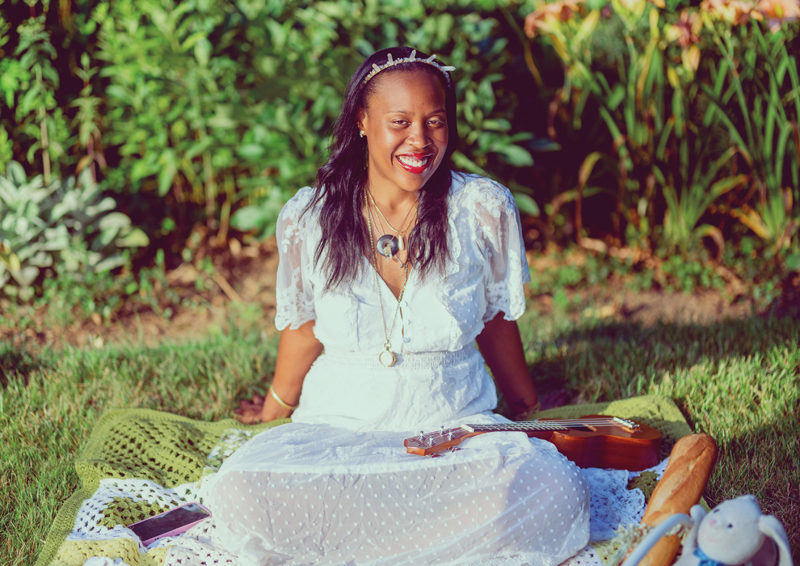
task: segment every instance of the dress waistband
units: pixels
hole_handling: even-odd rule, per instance
[[[419,369],[456,364],[475,356],[481,356],[475,345],[468,345],[457,351],[441,351],[410,353],[396,353],[396,363],[388,369]],[[360,352],[344,351],[326,351],[317,359],[321,363],[330,362],[342,365],[350,365],[365,368],[382,368],[386,367],[379,361],[380,349],[376,348],[375,351]]]

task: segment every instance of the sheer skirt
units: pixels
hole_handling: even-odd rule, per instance
[[[402,435],[391,433],[371,434],[370,446],[363,446],[364,435],[332,427],[323,434],[326,444],[336,443],[320,464],[308,459],[312,450],[303,441],[313,441],[312,427],[293,423],[260,434],[230,459],[205,487],[206,502],[211,506],[217,526],[212,534],[216,543],[239,556],[241,564],[484,564],[508,558],[517,564],[546,565],[558,564],[582,548],[589,539],[589,492],[579,470],[543,441],[529,440],[523,433],[495,433],[471,439],[469,449],[448,453],[435,459],[403,454]]]

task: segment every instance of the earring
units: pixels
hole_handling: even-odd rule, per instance
[[[366,134],[367,133],[363,130],[359,130],[359,136],[362,138],[364,138]]]

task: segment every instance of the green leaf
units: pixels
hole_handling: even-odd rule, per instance
[[[526,145],[533,152],[547,152],[558,151],[562,149],[562,146],[554,140],[547,138],[537,138],[529,141]]]
[[[241,157],[247,159],[256,159],[262,157],[265,153],[265,149],[262,145],[258,144],[246,144],[237,148],[236,153]]]
[[[509,121],[503,118],[497,119],[488,119],[483,121],[482,125],[484,130],[492,130],[496,131],[505,132],[511,129],[511,125]]]
[[[205,37],[201,37],[194,45],[194,54],[200,66],[204,67],[208,66],[212,49],[211,43]]]
[[[530,166],[534,164],[534,161],[530,153],[525,149],[519,146],[513,145],[509,145],[505,146],[502,146],[495,151],[500,154],[512,165],[519,167]]]
[[[100,220],[99,224],[100,230],[109,230],[114,229],[118,230],[130,226],[130,220],[128,216],[120,212],[113,212],[103,216]]]
[[[96,216],[108,211],[114,210],[116,207],[116,203],[114,199],[110,197],[105,197],[99,202],[93,205],[88,206],[87,205],[85,209],[88,216]]]
[[[785,263],[786,267],[789,271],[800,271],[800,252],[796,252],[787,255],[785,259]]]
[[[263,207],[256,205],[249,205],[241,208],[235,212],[231,219],[231,225],[238,230],[245,231],[260,230],[267,219],[267,216],[264,211]]]
[[[125,248],[134,248],[145,247],[150,244],[150,239],[144,231],[137,227],[131,230],[122,237],[117,239],[115,243],[118,247]]]
[[[21,269],[20,259],[15,254],[11,253],[3,260],[9,271],[17,271]]]
[[[30,287],[39,275],[39,268],[32,266],[25,266],[18,270],[9,271],[12,277],[22,288]]]
[[[158,194],[163,197],[167,194],[172,186],[173,181],[177,172],[176,164],[172,161],[168,161],[159,172],[158,177]]]
[[[532,216],[540,216],[541,212],[539,206],[529,194],[514,192],[513,196],[520,212]]]
[[[453,162],[455,166],[466,171],[486,176],[490,176],[489,173],[460,151],[455,151],[452,156]]]
[[[126,265],[126,258],[121,254],[117,254],[105,258],[93,264],[93,271],[96,273],[105,273],[122,266]]]

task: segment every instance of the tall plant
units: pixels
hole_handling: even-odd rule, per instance
[[[720,12],[710,9],[703,13],[704,21],[722,58],[718,64],[710,63],[718,69],[718,81],[703,87],[716,115],[724,123],[748,173],[749,192],[737,207],[726,207],[726,211],[750,229],[768,244],[771,252],[779,252],[797,244],[796,237],[800,228],[800,130],[798,126],[800,114],[800,84],[797,58],[789,52],[787,30],[773,22],[768,30],[762,22],[763,14],[754,10],[739,15],[739,25],[729,26]]]
[[[773,195],[759,208],[761,220],[772,211],[771,222],[782,222],[781,235],[794,228],[789,211],[782,217],[777,202],[792,205],[797,200],[785,186],[769,191],[781,177],[793,174],[796,187],[796,150],[788,157],[787,139],[798,130],[792,113],[796,103],[796,64],[786,53],[786,39],[754,34],[759,41],[756,52],[772,58],[772,68],[759,69],[758,57],[746,54],[745,42],[735,43],[744,50],[735,54],[728,40],[738,24],[736,18],[710,26],[714,6],[733,10],[733,4],[721,1],[675,11],[661,3],[644,0],[567,0],[550,3],[541,2],[525,22],[528,35],[550,44],[564,64],[565,79],[560,100],[573,114],[573,128],[584,128],[583,120],[592,120],[586,109],[594,104],[612,143],[603,152],[617,164],[616,216],[619,236],[625,226],[627,243],[648,242],[672,249],[690,249],[700,237],[711,236],[720,249],[724,241],[722,230],[706,221],[714,210],[727,210],[743,222],[753,224],[747,187],[756,179],[764,179],[760,193]],[[763,85],[748,79],[733,63],[742,60],[752,75],[762,78]],[[723,55],[723,63],[717,66],[715,53]],[[751,171],[742,171],[742,157]],[[752,27],[758,31],[760,23],[753,19]],[[740,209],[731,208],[730,203],[740,203]]]
[[[101,129],[99,113],[100,101],[97,91],[101,86],[96,78],[97,70],[93,57],[96,35],[96,21],[91,18],[105,0],[73,0],[69,2],[59,2],[24,0],[5,0],[0,18],[0,172],[13,160],[23,163],[30,174],[42,174],[45,179],[69,176],[89,163],[102,164],[103,160],[99,142]]]
[[[29,163],[40,163],[45,182],[49,183],[53,174],[59,172],[59,160],[65,152],[64,143],[69,136],[66,130],[66,120],[55,99],[55,91],[59,86],[60,79],[55,67],[56,51],[45,28],[45,15],[41,14],[23,21],[16,29],[17,40],[12,57],[6,57],[0,60],[0,84],[3,92],[2,103],[7,107],[3,109],[12,116],[15,128],[11,132],[17,142],[26,147],[25,156]],[[9,44],[9,24],[3,21],[3,43]]]

